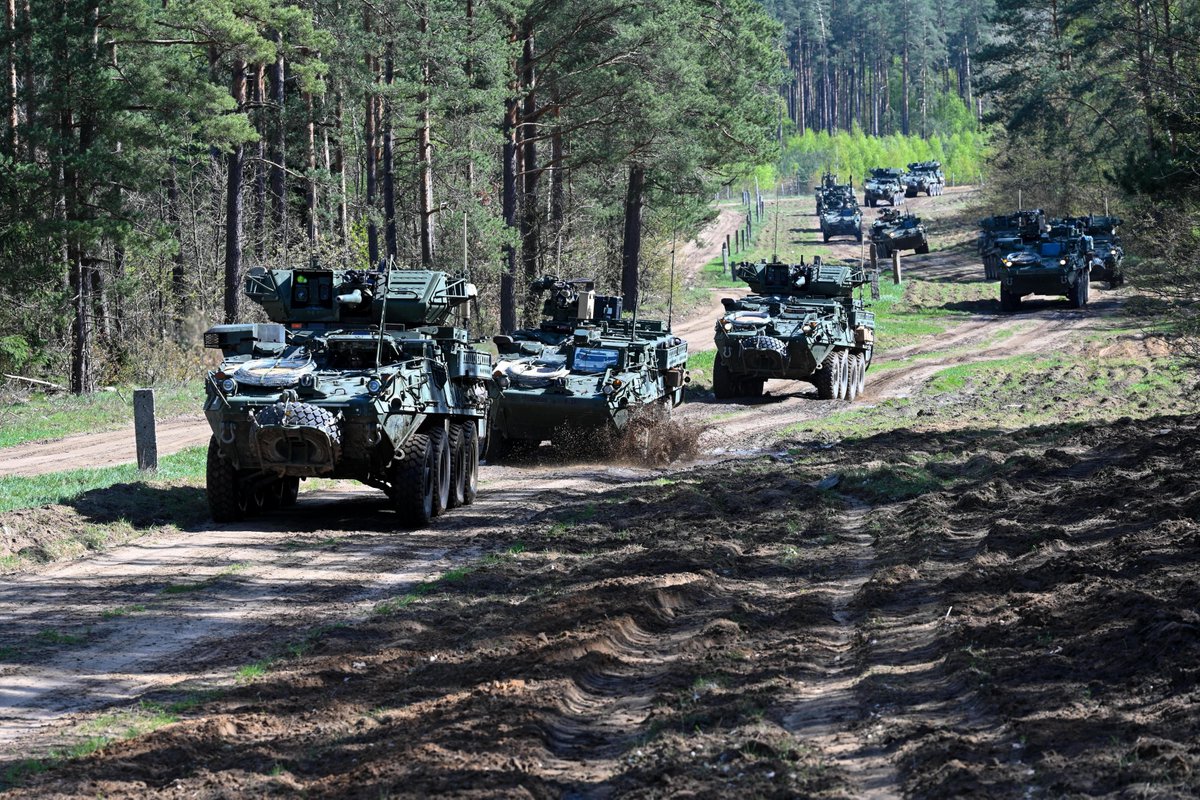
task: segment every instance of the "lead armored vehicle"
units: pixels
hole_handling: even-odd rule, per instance
[[[489,459],[503,458],[514,448],[533,448],[545,440],[574,442],[589,441],[598,450],[609,446],[630,422],[651,409],[667,409],[681,404],[687,380],[687,344],[660,321],[588,319],[559,348],[545,348],[537,355],[503,356],[492,373],[500,389],[488,453]]]
[[[899,209],[884,209],[872,225],[870,232],[870,239],[876,246],[877,256],[882,259],[890,257],[891,253],[906,250],[912,250],[919,255],[930,252],[925,228],[920,219],[914,215],[902,213]]]
[[[205,413],[213,432],[208,452],[207,488],[210,511],[216,521],[228,521],[295,502],[300,479],[311,477],[354,479],[385,491],[403,526],[419,527],[447,508],[474,501],[481,440],[485,437],[494,388],[490,354],[471,348],[466,329],[451,324],[451,314],[474,299],[475,286],[442,272],[415,270],[370,271],[309,269],[256,269],[246,278],[246,295],[264,308],[272,323],[216,325],[204,334],[205,346],[222,350],[223,363],[207,375]]]
[[[907,165],[908,172],[904,179],[906,197],[916,197],[920,192],[924,192],[929,196],[935,196],[943,193],[945,181],[940,162],[936,161],[926,161],[924,162],[914,162]]]
[[[876,168],[870,170],[870,175],[864,183],[864,203],[869,207],[876,207],[878,203],[885,201],[891,206],[898,206],[899,198],[904,192],[905,188],[902,182],[903,170],[896,168]]]
[[[1074,235],[1060,235],[1056,238],[1053,230],[1037,241],[1007,255],[1001,260],[1000,297],[1002,310],[1010,312],[1019,310],[1023,296],[1033,294],[1066,296],[1072,308],[1081,308],[1087,304],[1089,297],[1090,266],[1088,262],[1086,237]]]
[[[742,299],[723,298],[725,314],[717,320],[715,334],[716,354],[713,370],[713,391],[718,399],[761,396],[767,379],[789,379],[814,383],[819,399],[855,399],[864,389],[867,370],[872,360],[875,321],[873,313],[865,309],[862,300],[853,297],[853,289],[866,281],[866,274],[854,267],[826,264],[816,257],[811,265],[770,262],[737,264],[736,275],[750,286],[752,294]]]
[[[843,202],[839,205],[831,205],[827,203],[824,210],[820,216],[820,226],[824,242],[828,242],[833,236],[850,236],[861,243],[863,237],[862,230],[862,212],[856,201]]]

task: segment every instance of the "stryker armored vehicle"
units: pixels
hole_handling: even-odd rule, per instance
[[[945,181],[940,162],[934,161],[916,162],[907,164],[908,174],[904,176],[905,192],[905,197],[916,197],[920,192],[924,192],[929,196],[935,196],[943,193]]]
[[[854,267],[824,264],[818,256],[811,265],[770,262],[737,264],[735,274],[749,285],[753,294],[741,299],[723,298],[725,314],[717,320],[715,334],[716,353],[713,370],[713,388],[716,398],[761,397],[767,379],[789,379],[814,383],[819,399],[854,399],[864,390],[866,373],[872,360],[875,318],[853,294],[853,289],[867,281],[866,274]]]
[[[593,281],[587,280],[563,281],[554,276],[545,276],[531,283],[529,290],[531,295],[549,294],[543,304],[544,319],[536,329],[521,329],[492,337],[501,357],[516,357],[540,354],[545,349],[554,350],[568,341],[576,330],[582,327],[594,326],[603,321],[620,320],[622,308],[622,297],[595,295]]]
[[[1001,260],[1000,297],[1002,310],[1010,312],[1019,310],[1023,297],[1028,294],[1057,295],[1066,296],[1072,308],[1081,308],[1087,304],[1089,297],[1089,270],[1086,237],[1071,235],[1054,237],[1055,227],[1036,242],[1008,254]]]
[[[925,229],[919,218],[911,214],[904,214],[898,209],[884,209],[872,225],[870,232],[870,240],[875,244],[878,258],[889,258],[891,253],[906,250],[914,250],[918,255],[930,252]]]
[[[864,181],[864,203],[869,207],[875,207],[880,201],[885,201],[891,206],[898,206],[899,198],[904,192],[905,188],[902,182],[903,171],[897,168],[876,168],[869,171],[871,176]]]
[[[466,330],[451,324],[451,313],[472,301],[476,288],[465,280],[436,271],[400,270],[254,269],[246,279],[246,295],[264,308],[271,324],[220,324],[204,333],[205,346],[222,350],[223,363],[207,375],[205,413],[213,432],[206,465],[209,509],[215,521],[232,521],[257,512],[295,503],[300,479],[314,476],[355,479],[387,493],[403,527],[419,527],[447,508],[474,501],[481,442],[486,435],[494,388],[490,354],[471,348]]]
[[[1122,218],[1111,216],[1090,215],[1081,219],[1086,234],[1092,237],[1094,248],[1094,256],[1091,269],[1091,281],[1106,281],[1113,290],[1124,283],[1123,264],[1124,252],[1116,229],[1123,223]]]
[[[820,216],[820,225],[823,239],[826,243],[834,236],[851,236],[861,243],[863,237],[862,230],[862,213],[856,201],[837,205],[826,204],[824,211]]]
[[[684,386],[687,382],[687,344],[660,321],[634,320],[591,320],[577,328],[566,342],[557,348],[545,348],[537,355],[502,357],[492,373],[500,389],[488,451],[488,459],[501,459],[515,447],[535,447],[545,440],[569,442],[591,441],[597,450],[608,447],[630,422],[651,408],[669,409],[682,403]],[[590,291],[583,291],[580,298],[586,304]]]
[[[840,206],[844,203],[850,203],[857,204],[857,200],[853,189],[852,182],[847,184],[837,184],[835,175],[831,173],[824,173],[821,185],[815,188],[816,204],[816,212],[818,216],[822,215],[827,208]]]
[[[1032,209],[1004,215],[996,215],[979,220],[981,231],[978,241],[978,247],[986,277],[990,280],[1000,280],[1001,260],[1009,253],[1019,250],[1025,245],[1037,242],[1047,227],[1044,212],[1040,209]]]

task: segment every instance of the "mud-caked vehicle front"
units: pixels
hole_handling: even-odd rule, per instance
[[[1082,308],[1088,303],[1090,295],[1090,266],[1078,243],[1045,239],[1006,255],[1001,261],[1000,278],[1000,298],[1002,310],[1010,312],[1019,310],[1023,297],[1032,294],[1066,297],[1071,308]]]

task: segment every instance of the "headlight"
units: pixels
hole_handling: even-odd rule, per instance
[[[724,319],[721,323],[722,328],[726,331],[732,330],[734,324],[730,320]]]
[[[317,380],[315,373],[306,373],[300,377],[298,383],[301,388],[311,390],[316,388]]]
[[[1065,266],[1067,263],[1068,262],[1064,259],[1060,259],[1059,263],[1061,267],[1062,266]]]
[[[235,380],[231,378],[226,378],[221,383],[222,390],[227,394],[234,394],[237,389],[237,384]]]
[[[366,387],[368,392],[373,395],[379,393],[382,387],[381,381],[377,378],[372,378],[367,381]]]
[[[511,381],[507,375],[501,375],[495,379],[497,383],[501,389],[508,389],[511,385]]]
[[[1110,251],[1110,255],[1116,255],[1117,250],[1113,249],[1111,250]]]

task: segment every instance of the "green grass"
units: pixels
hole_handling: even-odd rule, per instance
[[[132,421],[132,387],[122,387],[114,392],[101,392],[87,396],[34,394],[26,400],[0,405],[0,449],[27,442],[61,437],[73,434],[120,428]],[[202,409],[204,395],[203,381],[196,381],[177,386],[156,387],[155,392],[156,417],[162,419]]]
[[[36,638],[43,643],[54,645],[75,645],[84,642],[87,638],[86,634],[69,634],[53,629],[43,629],[38,633]]]
[[[448,584],[462,580],[480,569],[496,565],[524,551],[524,544],[517,543],[500,553],[489,554],[474,562],[451,569],[434,579],[417,584],[412,590],[403,595],[378,602],[372,610],[372,615],[385,616],[393,614],[411,605],[420,599],[445,588]]]
[[[146,611],[147,607],[143,604],[136,604],[134,605],[118,607],[106,610],[100,615],[105,619],[112,619],[119,618]]]
[[[69,502],[87,492],[121,483],[143,483],[150,481],[196,480],[204,476],[206,457],[206,447],[193,447],[160,459],[158,471],[151,473],[140,472],[135,463],[101,468],[74,470],[27,477],[21,476],[0,477],[0,512]]]

